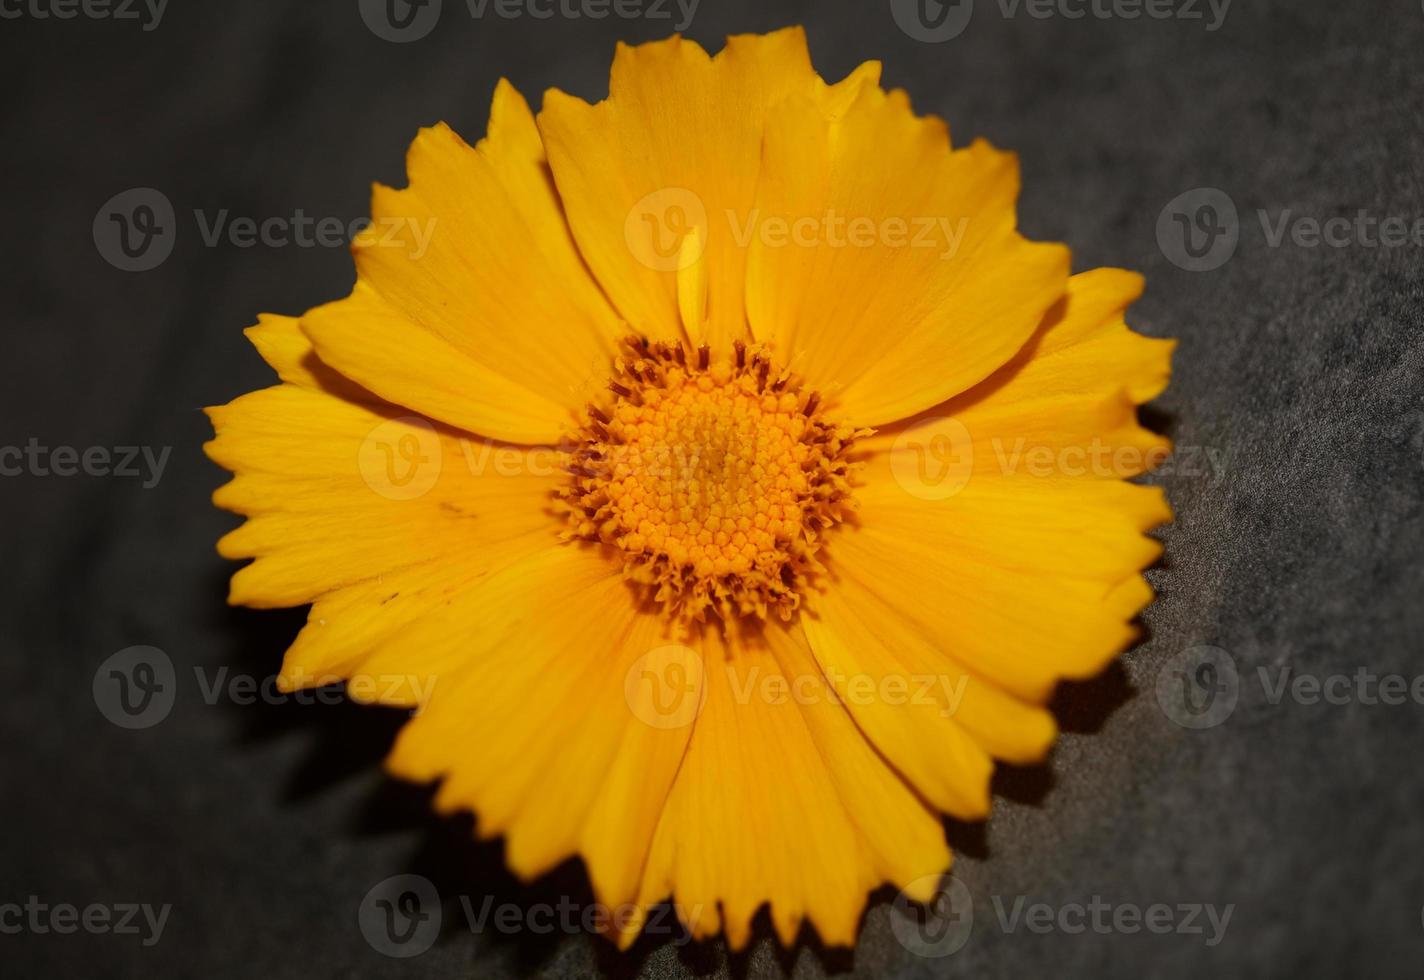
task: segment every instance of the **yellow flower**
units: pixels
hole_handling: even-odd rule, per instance
[[[829,86],[813,72],[801,29],[733,38],[716,58],[681,38],[616,51],[608,99],[595,106],[551,90],[538,117],[507,82],[496,87],[487,137],[472,148],[443,124],[421,131],[408,153],[409,188],[375,188],[372,226],[356,238],[354,292],[297,318],[264,315],[248,334],[282,382],[213,410],[212,458],[235,474],[214,500],[248,519],[219,543],[223,556],[256,559],[233,576],[230,601],[258,607],[313,606],[281,669],[285,689],[344,678],[354,698],[416,708],[388,760],[394,774],[439,785],[441,811],[474,810],[481,835],[504,835],[509,866],[528,877],[580,855],[601,904],[633,910],[609,926],[623,944],[637,937],[648,906],[671,897],[692,933],[744,945],[760,905],[787,944],[807,920],[828,944],[851,944],[868,891],[888,882],[923,901],[951,861],[940,817],[985,818],[993,760],[1040,761],[1057,734],[1045,703],[1059,679],[1092,676],[1133,640],[1133,618],[1153,597],[1140,572],[1160,551],[1143,532],[1171,517],[1161,491],[1125,482],[1166,452],[1166,441],[1138,426],[1135,408],[1166,386],[1172,343],[1132,334],[1122,314],[1143,288],[1139,275],[1103,268],[1070,277],[1066,247],[1027,241],[1016,232],[1017,159],[980,141],[952,151],[943,121],[915,116],[903,91],[883,91],[876,62]]]

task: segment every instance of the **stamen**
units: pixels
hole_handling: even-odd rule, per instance
[[[725,621],[744,616],[765,617],[769,610],[788,620],[800,605],[802,593],[824,569],[816,556],[828,531],[852,510],[850,447],[869,431],[829,423],[821,417],[819,392],[802,395],[796,376],[776,368],[766,347],[736,341],[728,361],[714,363],[707,344],[697,346],[694,368],[683,345],[628,338],[607,388],[615,396],[601,405],[588,405],[586,423],[573,434],[569,484],[560,494],[570,523],[565,537],[602,541],[624,552],[624,574],[644,587],[680,625],[704,620],[708,609]]]

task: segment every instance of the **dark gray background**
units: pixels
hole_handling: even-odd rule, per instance
[[[207,502],[224,475],[199,452],[210,429],[199,411],[271,380],[240,332],[261,310],[295,313],[346,292],[353,274],[344,248],[205,247],[192,214],[364,216],[370,180],[403,184],[403,152],[418,126],[445,119],[470,140],[482,134],[493,83],[505,74],[536,103],[545,86],[601,98],[614,42],[665,36],[669,21],[473,18],[454,0],[428,38],[398,46],[368,32],[353,1],[246,4],[173,0],[156,30],[114,20],[0,20],[0,135],[5,167],[3,444],[174,447],[162,479],[3,477],[0,901],[172,903],[164,938],[147,950],[134,935],[0,936],[6,975],[233,976],[775,975],[1244,976],[1417,975],[1424,948],[1423,706],[1270,704],[1255,672],[1287,665],[1298,673],[1424,673],[1422,247],[1270,247],[1255,214],[1424,216],[1424,12],[1417,1],[1233,3],[1217,32],[1198,20],[1007,18],[985,0],[960,38],[925,44],[898,30],[887,3],[703,2],[689,34],[715,49],[724,34],[805,22],[817,68],[832,78],[873,57],[922,110],[945,115],[960,143],[979,134],[1022,154],[1021,224],[1031,236],[1069,242],[1078,268],[1110,263],[1144,271],[1149,286],[1132,319],[1142,332],[1181,338],[1172,386],[1150,416],[1195,454],[1161,476],[1177,509],[1143,643],[1098,681],[1064,688],[1056,702],[1066,733],[1047,767],[1001,772],[988,826],[949,828],[977,914],[969,945],[948,960],[919,959],[893,940],[884,893],[870,911],[855,955],[805,947],[781,956],[765,941],[729,961],[719,946],[640,946],[628,957],[587,936],[471,934],[455,896],[528,903],[586,896],[576,865],[528,889],[504,872],[498,845],[470,844],[470,823],[429,817],[426,791],[389,782],[378,767],[401,717],[375,708],[204,703],[193,668],[271,676],[303,613],[229,610],[214,540],[235,522]],[[1235,904],[1225,941],[1209,949],[1201,936],[1005,932],[994,911],[1000,901]],[[364,943],[356,907],[373,883],[404,870],[429,875],[446,899],[446,933],[416,960],[385,960]],[[125,731],[104,720],[90,691],[97,666],[116,650],[139,643],[161,646],[178,666],[179,698],[169,718],[150,730]],[[127,274],[104,261],[90,236],[95,213],[116,192],[156,187],[178,211],[176,249],[157,270]],[[1200,642],[1227,649],[1241,671],[1239,705],[1219,727],[1190,732],[1168,719],[1153,692],[1159,668]],[[1242,215],[1236,256],[1211,272],[1186,272],[1165,259],[1155,233],[1164,204],[1201,185],[1224,190]]]

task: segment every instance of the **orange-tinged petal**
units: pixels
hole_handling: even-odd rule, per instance
[[[259,315],[258,323],[243,331],[265,362],[276,372],[280,380],[300,387],[323,391],[350,402],[376,402],[379,398],[322,362],[317,356],[309,338],[300,330],[300,318],[265,313]]]
[[[377,186],[373,195],[373,224],[353,242],[359,282],[351,298],[327,305],[302,318],[302,329],[312,338],[320,359],[390,401],[484,436],[526,443],[553,443],[568,424],[571,410],[579,408],[604,379],[617,338],[626,332],[579,257],[548,173],[541,142],[526,102],[507,82],[500,82],[493,101],[488,136],[473,148],[443,124],[420,131],[407,156],[409,187],[403,191]]]
[[[1172,342],[1147,339],[1126,329],[1122,311],[1141,291],[1141,277],[1106,268],[1071,278],[1065,299],[1046,315],[1035,335],[1012,360],[981,384],[912,420],[887,427],[860,444],[866,453],[856,493],[857,518],[838,532],[830,549],[825,594],[814,597],[805,625],[823,663],[864,662],[966,681],[953,718],[995,757],[1026,763],[1041,757],[1053,740],[1051,718],[1031,705],[1045,701],[1058,678],[1090,676],[1136,636],[1131,621],[1153,596],[1138,571],[1159,556],[1162,547],[1143,533],[1172,518],[1162,490],[1120,482],[1165,458],[1168,442],[1136,423],[1136,404],[1161,390],[1169,373]],[[876,743],[907,773],[924,764],[907,741],[897,747],[887,736]]]
[[[1065,298],[1047,314],[1033,337],[1010,362],[974,388],[915,417],[882,429],[862,445],[903,482],[924,481],[925,496],[948,494],[967,481],[1003,477],[1122,479],[1146,472],[1162,462],[1170,452],[1170,441],[1138,424],[1135,407],[1158,394],[1167,384],[1175,341],[1149,338],[1128,329],[1123,311],[1142,291],[1142,277],[1122,270],[1098,269],[1071,277]]]
[[[1057,735],[1056,722],[1047,710],[1019,699],[984,674],[971,671],[940,638],[902,616],[903,599],[891,593],[904,584],[869,581],[869,575],[843,574],[834,562],[825,593],[814,597],[802,621],[816,658],[829,675],[844,676],[850,710],[873,743],[921,794],[942,810],[968,820],[987,815],[990,772],[985,769],[985,755],[1016,764],[1035,763],[1044,757]],[[857,678],[870,678],[877,701],[854,698],[851,692]],[[885,704],[884,694],[891,690],[904,692],[904,707]]]
[[[546,511],[562,465],[554,451],[500,446],[441,428],[388,406],[348,403],[321,391],[285,384],[248,394],[209,413],[217,434],[205,447],[211,457],[236,475],[213,495],[218,505],[248,516],[247,522],[222,538],[218,550],[227,557],[256,559],[234,575],[230,602],[269,608],[317,602],[308,625],[289,654],[285,682],[293,686],[343,670],[383,634],[433,608],[457,587],[533,549],[555,543],[557,530]]]
[[[544,550],[495,573],[439,611],[391,638],[362,666],[364,671],[383,676],[417,664],[430,682],[433,695],[399,737],[388,764],[393,773],[417,780],[443,779],[436,802],[442,810],[473,809],[483,836],[506,835],[508,864],[523,877],[538,875],[576,852],[584,857],[599,900],[612,907],[633,900],[652,832],[692,728],[687,724],[660,726],[640,717],[627,691],[628,675],[672,641],[661,618],[637,607],[612,558],[591,547],[560,546]]]
[[[411,408],[423,415],[482,436],[529,445],[554,444],[576,419],[570,406],[554,400],[482,362],[466,356],[439,335],[415,327],[367,283],[359,280],[348,298],[312,309],[301,318],[301,328],[314,342],[321,360],[348,377],[358,377],[363,385],[388,402]]]
[[[827,392],[840,415],[856,425],[879,425],[916,414],[974,385],[1010,359],[1033,333],[1047,309],[1061,297],[1068,277],[1068,252],[1063,246],[1027,242],[1015,229],[1015,204],[1019,183],[1016,158],[981,141],[951,152],[947,130],[939,119],[915,117],[903,91],[886,92],[867,83],[839,119],[830,119],[809,99],[788,98],[769,117],[747,271],[747,308],[752,330],[813,386]]]
[[[769,902],[772,924],[783,942],[791,944],[804,920],[830,945],[851,945],[869,891],[888,881],[899,886],[944,870],[951,860],[940,822],[866,741],[824,678],[798,628],[768,625],[763,634],[744,634],[729,642],[715,629],[704,631],[702,651],[706,695],[687,753],[664,808],[649,857],[640,902],[644,908],[669,896],[694,936],[709,937],[722,928],[734,950],[746,945],[757,908]],[[640,923],[634,920],[620,941],[631,942]]]
[[[688,336],[724,350],[732,339],[746,336],[745,243],[737,240],[736,227],[751,213],[755,197],[767,109],[794,92],[835,104],[875,74],[879,66],[865,67],[840,86],[827,86],[812,72],[803,29],[791,28],[762,36],[733,36],[714,58],[694,42],[678,37],[633,47],[620,44],[613,60],[608,99],[593,106],[556,90],[547,93],[539,121],[553,171],[576,239],[589,265],[622,315],[638,331],[651,339],[674,340],[682,335],[678,296],[678,271],[704,259],[706,280],[705,322],[688,329]],[[703,237],[696,247],[683,247],[694,230]]]

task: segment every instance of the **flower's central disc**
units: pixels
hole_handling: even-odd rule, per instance
[[[626,556],[625,570],[633,580],[648,585],[670,616],[701,620],[708,606],[725,619],[743,615],[765,617],[769,608],[790,619],[810,578],[821,569],[815,557],[827,529],[840,521],[850,506],[850,465],[846,458],[852,440],[865,432],[824,422],[816,392],[803,392],[795,377],[774,365],[765,349],[737,343],[727,359],[714,361],[707,346],[696,350],[633,339],[615,363],[608,402],[589,406],[587,422],[576,434],[571,466],[572,482],[562,495],[568,507],[569,536],[616,545]]]

